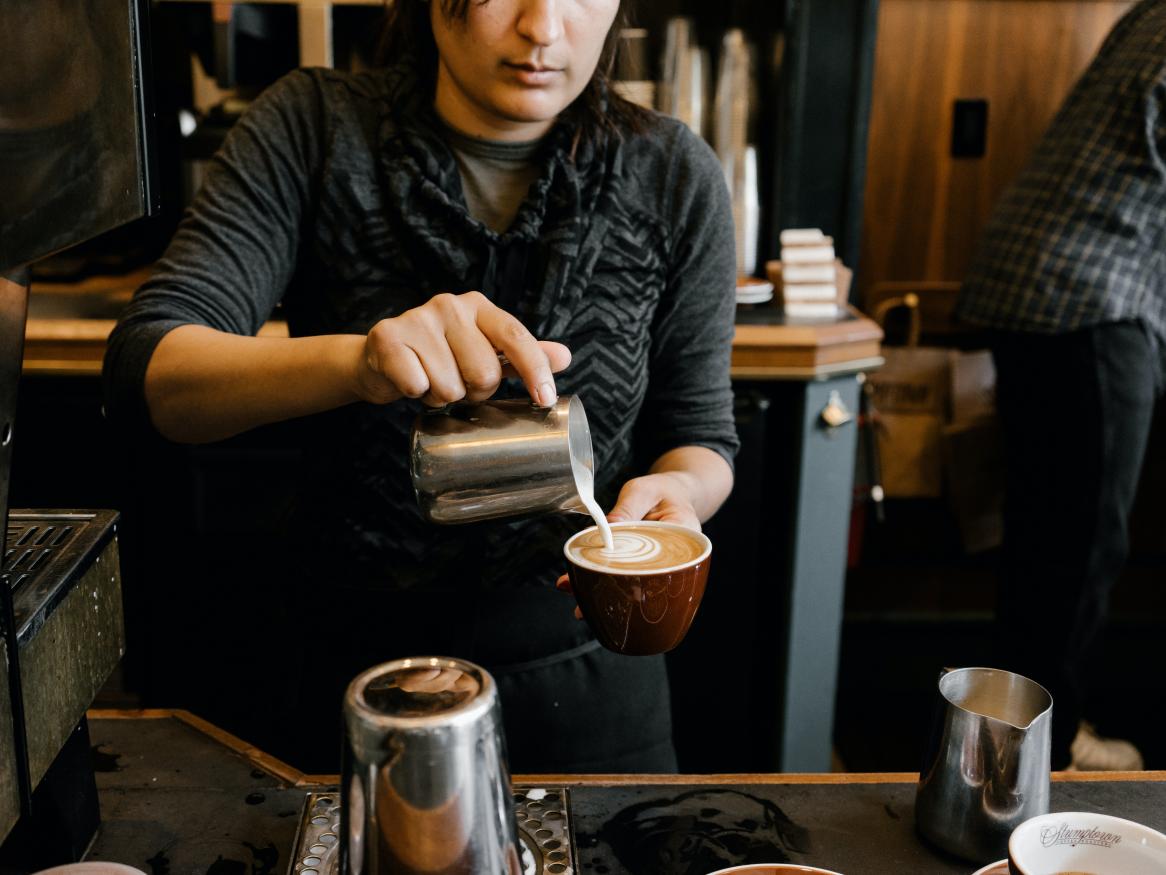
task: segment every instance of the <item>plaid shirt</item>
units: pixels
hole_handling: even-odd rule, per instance
[[[996,206],[965,279],[957,307],[957,318],[987,328],[1052,334],[1118,321],[1143,319],[1164,347],[1166,339],[1166,0],[1144,0],[1120,20],[1055,117],[1027,165]]]

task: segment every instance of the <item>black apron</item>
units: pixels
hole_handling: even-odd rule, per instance
[[[339,772],[344,689],[354,676],[380,662],[408,656],[451,656],[471,660],[488,670],[497,682],[512,773],[676,772],[677,764],[671,736],[670,702],[664,657],[629,657],[605,650],[591,635],[585,623],[573,617],[574,600],[547,581],[546,587],[469,593],[452,586],[393,592],[316,579],[300,581],[295,595],[284,602],[281,641],[296,640],[296,628],[322,630],[320,635],[304,635],[289,659],[281,661],[284,707],[277,709],[279,723],[266,743],[280,757],[306,773],[327,774]]]

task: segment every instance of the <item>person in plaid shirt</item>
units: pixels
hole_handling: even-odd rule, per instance
[[[1054,697],[1053,768],[1142,768],[1140,752],[1128,742],[1100,739],[1082,719],[1087,675],[1097,667],[1098,641],[1106,618],[1109,592],[1128,554],[1128,517],[1133,503],[1156,400],[1163,382],[1166,332],[1166,0],[1144,0],[1121,19],[1058,112],[1024,170],[998,202],[964,282],[957,308],[958,319],[989,330],[997,372],[997,406],[1004,434],[1006,493],[998,629],[1005,666],[1041,682]]]

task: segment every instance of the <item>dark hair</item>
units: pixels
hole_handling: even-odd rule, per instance
[[[610,86],[610,75],[614,68],[619,47],[619,33],[629,20],[631,0],[621,0],[619,10],[609,32],[592,78],[576,100],[562,113],[574,128],[573,140],[576,146],[581,141],[596,141],[604,135],[619,137],[625,134],[643,132],[650,117],[645,110],[614,92]],[[432,86],[435,81],[438,57],[430,20],[429,2],[440,3],[440,11],[448,20],[465,20],[470,2],[485,4],[488,0],[393,0],[387,8],[376,55],[377,65],[386,66],[405,54],[415,58],[423,81]]]

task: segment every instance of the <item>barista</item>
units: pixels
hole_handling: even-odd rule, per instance
[[[564,515],[440,528],[421,520],[407,470],[410,423],[423,407],[508,394],[551,405],[559,393],[580,394],[587,408],[595,449],[598,495],[614,519],[662,519],[699,527],[731,491],[735,435],[728,367],[733,328],[735,263],[731,212],[721,170],[709,148],[682,125],[624,102],[608,88],[620,0],[398,0],[387,13],[383,67],[370,72],[296,71],[268,89],[230,133],[188,215],[152,278],[139,290],[111,338],[106,363],[107,411],[120,422],[149,424],[172,442],[214,441],[268,423],[304,416],[306,459],[286,552],[297,582],[289,624],[274,632],[294,643],[296,614],[332,631],[325,654],[286,647],[305,656],[291,671],[291,737],[256,739],[308,771],[335,769],[338,723],[303,715],[338,712],[343,688],[358,671],[389,658],[427,653],[460,656],[483,664],[498,680],[512,765],[515,771],[667,771],[675,768],[663,658],[626,658],[602,650],[553,583],[563,570],[562,543],[587,520]],[[281,300],[292,338],[254,336]]]

